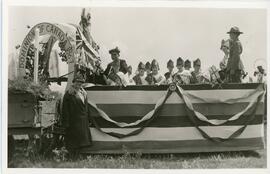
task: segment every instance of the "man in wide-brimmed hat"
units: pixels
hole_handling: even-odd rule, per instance
[[[230,35],[229,44],[229,58],[227,63],[227,67],[226,69],[228,77],[228,81],[234,83],[241,83],[241,78],[243,69],[243,65],[240,60],[240,56],[243,50],[242,45],[238,38],[240,34],[244,34],[243,33],[242,31],[241,33],[238,27],[232,27],[229,32],[226,32]]]
[[[125,60],[121,59],[120,58],[120,51],[118,47],[115,48],[110,50],[109,51],[110,55],[111,53],[111,58],[113,61],[107,65],[107,67],[104,73],[106,77],[107,76],[112,72],[113,68],[112,66],[118,64],[119,62],[120,66],[119,71],[125,74],[127,73],[127,64]]]

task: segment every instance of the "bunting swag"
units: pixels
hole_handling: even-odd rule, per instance
[[[98,130],[104,133],[117,138],[123,138],[136,135],[143,131],[143,129],[149,125],[158,115],[164,104],[169,97],[172,93],[172,91],[168,91],[166,95],[167,96],[162,97],[156,105],[154,109],[155,110],[150,111],[147,115],[142,118],[144,119],[142,119],[130,124],[124,123],[119,123],[112,120],[101,110],[96,107],[96,105],[89,103],[90,107],[94,108],[98,113],[102,114],[104,114],[99,116],[103,116],[101,117],[105,119],[105,118],[109,120],[106,121],[110,121],[116,124],[117,125],[126,126],[124,127],[136,125],[144,121],[145,124],[139,128],[130,132],[125,134],[114,132],[109,132],[103,131],[97,123],[96,124],[95,118],[90,115],[89,117],[91,121]]]
[[[262,99],[265,93],[266,92],[262,92],[257,98],[257,102],[256,100],[255,106],[250,114],[246,117],[246,122],[245,120],[244,126],[241,127],[226,138],[214,137],[209,136],[204,130],[199,127],[196,121],[196,118],[200,119],[197,114],[198,112],[194,110],[191,103],[187,103],[186,104],[186,100],[183,101],[185,101],[187,114],[190,120],[193,124],[199,131],[203,137],[212,141],[217,142],[221,142],[238,137],[245,129],[250,122],[256,117],[255,113],[257,109],[258,105]],[[176,91],[180,98],[181,97],[182,99],[186,98],[183,96],[183,90],[178,86]],[[228,119],[226,120],[222,120],[223,122],[224,123],[228,121],[235,120],[233,119]],[[238,118],[245,112],[241,111],[241,113]],[[207,119],[206,116],[205,118]],[[189,100],[187,101],[189,102]]]
[[[234,111],[238,113],[230,117],[225,119],[209,119],[201,113],[195,110],[191,101],[198,100],[200,101],[207,100],[199,97],[194,97],[194,95],[184,91],[181,87],[174,84],[171,84],[165,95],[158,100],[153,109],[140,119],[137,120],[131,123],[118,122],[110,118],[104,111],[97,107],[97,105],[90,101],[88,101],[89,105],[89,108],[94,109],[99,117],[95,117],[90,114],[90,118],[95,128],[99,131],[114,137],[122,139],[123,138],[139,134],[147,127],[151,127],[150,123],[151,123],[160,115],[160,111],[164,112],[162,108],[164,104],[167,105],[171,102],[167,103],[167,100],[171,95],[174,91],[178,96],[180,101],[179,105],[183,105],[187,116],[192,125],[199,131],[203,138],[216,142],[220,142],[238,137],[243,132],[250,122],[254,122],[254,118],[256,117],[256,112],[263,98],[265,93],[265,89],[263,85],[259,85],[256,89],[249,92],[245,93],[241,96],[236,98],[229,99],[222,101],[218,99],[210,99],[208,100],[214,103],[217,102],[229,105],[234,102],[238,102],[249,101],[242,111]],[[228,122],[237,121],[241,118],[241,127],[240,127],[233,131],[228,135],[224,137],[214,137],[201,127],[202,123],[200,122],[205,122],[210,125],[217,126],[226,125]],[[135,127],[135,130],[129,130],[127,134],[126,131],[119,133],[114,131],[105,131],[98,123],[96,119],[98,119],[101,118],[114,125],[123,129],[130,127]],[[177,115],[182,112],[183,112],[181,106],[178,106],[179,110]]]
[[[154,109],[147,113],[144,117],[139,120],[135,121],[136,122],[131,123],[117,122],[113,120],[103,111],[96,106],[97,105],[88,100],[88,105],[89,103],[90,107],[97,111],[100,116],[104,119],[120,127],[128,127],[135,126],[139,124],[144,121],[151,119],[155,113],[157,109],[161,107],[164,104],[171,93],[169,90],[168,90],[165,96],[161,97],[156,104],[154,108]]]
[[[202,114],[199,112],[194,110],[192,103],[190,101],[189,97],[193,96],[192,95],[188,95],[188,93],[184,91],[181,87],[177,86],[177,90],[176,91],[179,96],[180,97],[181,97],[186,105],[186,106],[196,117],[202,121],[208,122],[209,123],[213,125],[221,125],[227,123],[225,122],[236,120],[245,113],[251,108],[255,105],[257,105],[265,94],[264,86],[262,85],[261,85],[255,90],[256,91],[249,94],[248,95],[248,96],[251,100],[248,105],[243,110],[238,113],[237,113],[230,118],[225,120],[211,119],[213,120],[208,119]],[[224,101],[222,102],[225,103],[232,104],[233,102],[234,101],[238,99],[232,99],[234,100]],[[200,100],[204,100],[202,99],[200,98]],[[217,100],[214,102],[218,102]],[[197,99],[199,98],[197,97],[196,97]],[[257,100],[260,99],[259,101]],[[238,100],[240,100],[239,98]],[[211,101],[213,102],[213,100]]]

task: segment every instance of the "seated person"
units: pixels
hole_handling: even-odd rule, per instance
[[[105,80],[107,85],[116,86],[125,86],[129,83],[126,80],[126,78],[123,72],[119,71],[120,67],[120,63],[118,62],[113,62],[111,65],[111,71],[109,71],[107,78],[104,74],[103,76]]]
[[[182,84],[189,84],[190,82],[191,74],[189,70],[188,71],[189,67],[190,66],[187,66],[188,64],[186,63],[186,68],[184,71],[183,66],[183,60],[180,56],[177,60],[177,67],[178,71],[175,73],[174,78],[174,82],[179,85]]]
[[[167,71],[164,75],[166,80],[165,80],[164,84],[171,84],[173,81],[173,79],[170,73],[168,72]]]
[[[168,84],[172,83],[173,82],[173,78],[174,72],[173,73],[174,66],[173,61],[171,59],[167,62],[167,66],[168,72],[167,71],[164,75],[166,79],[165,83]]]
[[[203,75],[201,71],[201,62],[199,58],[197,59],[194,61],[193,60],[193,65],[194,71],[191,72],[191,77],[190,81],[192,84],[196,84],[204,82],[203,81]]]
[[[146,74],[147,75],[149,75],[151,72],[151,66],[150,62],[146,62],[145,66]]]
[[[151,63],[151,69],[152,73],[148,75],[147,75],[146,80],[149,84],[150,85],[156,84],[155,85],[165,84],[166,79],[165,78],[160,72],[159,74],[159,66],[158,62],[154,59]]]
[[[133,79],[132,68],[131,66],[128,66],[127,69],[126,79],[127,77],[126,81],[128,82],[128,85],[135,85],[135,83]]]
[[[127,73],[127,64],[125,60],[121,59],[120,58],[120,50],[118,48],[117,46],[116,48],[109,50],[109,52],[111,55],[112,62],[108,64],[106,69],[104,73],[107,77],[110,71],[111,71],[112,66],[113,62],[115,65],[115,63],[119,63],[120,65],[119,71],[125,74]]]
[[[190,70],[191,66],[191,62],[187,59],[184,63],[184,69],[182,73],[181,72],[182,79],[184,84],[190,84],[191,74]]]
[[[176,68],[177,66],[177,71],[173,76],[173,82],[174,82],[179,85],[182,84],[183,84],[183,82],[180,75],[183,71],[183,60],[180,56],[177,60]]]
[[[138,74],[133,77],[133,81],[134,81],[136,85],[148,85],[148,82],[144,79],[146,79],[145,70],[145,66],[141,61],[138,66]]]

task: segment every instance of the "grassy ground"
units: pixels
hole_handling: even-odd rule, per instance
[[[21,146],[16,149],[16,153],[14,154],[12,159],[9,163],[9,167],[13,168],[117,168],[140,169],[192,169],[199,168],[199,169],[208,168],[266,168],[267,165],[266,156],[267,155],[266,150],[234,152],[210,153],[199,153],[177,154],[156,154],[148,155],[136,154],[132,154],[126,153],[122,155],[96,155],[82,156],[76,160],[70,160],[63,158],[66,156],[62,155],[54,156],[53,158],[47,159],[28,149]]]
[[[125,153],[122,155],[96,155],[82,156],[76,160],[67,160],[63,154],[57,155],[49,159],[39,155],[33,149],[25,148],[28,144],[20,144],[16,149],[14,154],[8,165],[11,168],[114,168],[137,169],[205,169],[220,168],[218,169],[227,168],[267,168],[267,149],[252,151],[231,152],[209,153],[199,153],[177,154],[144,154],[146,155]],[[265,130],[265,138],[266,134],[266,127]]]

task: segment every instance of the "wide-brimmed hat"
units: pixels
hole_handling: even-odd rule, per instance
[[[111,54],[115,52],[119,54],[120,52],[119,48],[117,46],[116,48],[109,50],[110,55]]]
[[[83,75],[80,73],[78,73],[74,75],[74,78],[72,82],[74,83],[77,82],[85,83],[85,79]]]
[[[235,26],[231,28],[229,32],[226,33],[230,34],[228,33],[234,33],[243,34],[243,32],[240,32],[239,28]]]

